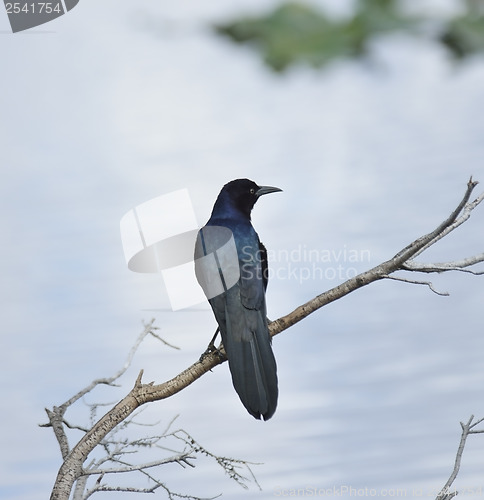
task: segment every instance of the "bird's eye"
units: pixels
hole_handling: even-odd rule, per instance
[[[253,188],[251,188],[249,192],[251,193],[249,194],[253,194],[251,195],[255,194],[255,189]]]

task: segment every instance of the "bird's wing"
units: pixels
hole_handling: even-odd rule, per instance
[[[244,238],[242,251],[239,250],[240,282],[239,280],[241,301],[246,308],[258,310],[265,309],[265,291],[267,283],[267,252],[265,247],[261,244],[256,232],[252,228],[248,236]]]
[[[195,252],[195,267],[197,278],[209,300],[219,327],[227,356],[234,386],[242,402],[251,415],[257,418],[269,419],[275,412],[278,394],[277,381],[277,370],[266,319],[265,291],[266,282],[263,276],[263,268],[267,269],[267,253],[264,247],[260,248],[259,240],[255,232],[238,239],[239,252],[235,254],[236,271],[233,268],[235,258],[227,253],[220,253],[220,249],[225,237],[216,231],[208,230],[206,226],[199,232]],[[229,285],[238,272],[236,283]]]
[[[265,247],[259,239],[259,250],[260,260],[261,264],[262,278],[264,289],[265,290],[267,289],[268,281],[268,260],[266,247]]]
[[[223,293],[232,287],[239,281],[240,275],[239,258],[232,232],[229,228],[221,226],[205,226],[198,232],[195,248],[194,258],[195,262],[195,271],[196,277],[208,300]]]

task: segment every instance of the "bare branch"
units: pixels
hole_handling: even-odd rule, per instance
[[[251,476],[255,484],[262,490],[253,473],[249,465],[261,465],[258,463],[254,463],[243,460],[236,459],[214,455],[201,445],[189,434],[184,429],[180,429],[170,434],[174,437],[181,440],[190,447],[197,453],[200,453],[216,461],[220,467],[222,467],[227,475],[245,489],[249,489],[248,488],[246,483],[250,480],[238,471],[243,469],[247,470]]]
[[[428,264],[416,262],[412,260],[407,261],[402,267],[402,269],[410,271],[415,271],[429,273],[440,273],[450,271],[454,271],[465,272],[476,275],[480,275],[484,274],[484,270],[478,271],[467,268],[476,264],[484,262],[484,253],[482,253],[477,255],[456,261],[440,263],[428,263]]]
[[[155,320],[153,318],[150,322],[144,325],[144,329],[140,334],[129,352],[126,360],[124,364],[112,377],[97,379],[80,391],[61,406],[67,408],[92,390],[95,386],[103,384],[106,385],[111,385],[125,373],[129,367],[136,352],[140,345],[147,335],[151,334],[153,329],[158,328],[153,326]]]
[[[162,434],[165,435],[167,435],[168,432],[177,418],[179,417],[179,414],[176,414],[168,424],[164,430]]]
[[[484,421],[484,417],[474,422],[474,415],[472,415],[466,423],[460,423],[462,430],[460,441],[457,452],[453,470],[449,478],[437,496],[435,500],[450,500],[458,494],[458,490],[450,491],[452,485],[457,477],[460,469],[462,457],[468,435],[471,434],[483,433],[484,430],[479,430],[477,431],[473,430],[477,425]]]
[[[150,488],[144,488],[122,487],[110,487],[105,485],[97,484],[93,488],[88,490],[82,500],[86,500],[90,497],[97,492],[118,492],[153,493],[157,489],[163,485],[157,484]]]
[[[78,430],[84,432],[88,432],[89,430],[90,429],[86,427],[73,424],[70,424],[69,422],[64,419],[62,420],[63,424],[68,428],[74,430]]]
[[[80,477],[76,482],[75,488],[74,489],[73,500],[83,500],[84,496],[84,492],[86,487],[88,477]]]
[[[174,345],[168,342],[158,335],[152,331],[150,332],[152,336],[160,341],[167,346],[177,350],[180,350],[180,347]]]
[[[50,426],[53,428],[54,434],[58,442],[63,460],[67,460],[66,459],[69,453],[69,446],[67,436],[64,430],[63,423],[63,411],[58,407],[54,406],[52,411],[46,408],[45,410],[49,419],[49,424],[43,424],[44,428]]]
[[[441,233],[452,227],[455,222],[459,220],[459,225],[469,218],[472,211],[484,198],[484,193],[471,203],[468,201],[477,183],[470,178],[464,196],[456,208],[447,219],[431,232],[419,238],[397,253],[394,257],[371,269],[362,273],[327,291],[300,306],[287,315],[276,320],[270,324],[271,335],[276,335],[303,319],[316,310],[370,283],[382,279],[396,271],[403,270],[406,263],[427,248],[437,242]],[[462,216],[458,218],[462,212]]]
[[[65,423],[64,414],[69,407],[92,390],[98,385],[102,384],[111,385],[124,374],[131,364],[133,358],[139,346],[146,336],[153,333],[153,330],[158,328],[153,326],[154,318],[150,322],[144,325],[144,329],[138,337],[135,343],[131,349],[123,366],[119,371],[109,378],[96,379],[68,400],[58,407],[55,407],[51,410],[45,409],[50,422],[46,424],[41,424],[42,427],[52,427],[60,448],[64,461],[69,453],[69,447],[67,437],[64,430],[63,425]]]
[[[471,202],[468,203],[472,190],[478,183],[477,181],[473,181],[471,177],[468,183],[468,191],[469,195],[462,200],[464,203],[461,208],[462,215],[454,220],[453,222],[446,227],[430,242],[422,247],[413,257],[414,258],[427,249],[427,248],[446,236],[451,232],[468,220],[471,215],[471,213],[484,199],[484,192]]]
[[[104,485],[96,485],[93,489],[89,490],[84,498],[86,500],[93,494],[97,492],[120,492],[153,493],[160,487],[165,490],[168,496],[169,500],[179,499],[196,500],[214,500],[220,496],[220,495],[213,497],[205,498],[182,494],[173,492],[169,489],[162,483],[158,481],[153,487],[149,488],[120,487],[112,487]]]
[[[132,390],[90,429],[65,458],[59,471],[50,500],[68,500],[73,484],[83,473],[81,466],[94,448],[104,440],[106,436],[138,408],[147,403],[160,400],[171,396],[182,390],[209,371],[226,360],[222,345],[219,350],[207,354],[172,379],[160,384],[143,384],[141,371]],[[477,183],[470,178],[463,197],[456,208],[444,222],[431,232],[419,238],[401,250],[390,259],[374,267],[319,295],[288,314],[270,323],[269,328],[270,334],[274,336],[292,326],[323,306],[375,281],[389,278],[392,273],[399,270],[409,270],[406,266],[410,260],[414,258],[464,222],[470,217],[472,211],[484,198],[484,193],[469,204],[469,199]],[[97,384],[106,383],[110,385],[127,370],[137,346],[131,352],[125,365],[113,378],[96,381],[61,406],[62,410],[88,392]],[[153,327],[153,321],[147,325],[141,336],[151,334]],[[65,443],[61,444],[64,438],[56,433],[57,438],[65,452]],[[428,282],[420,282],[431,288],[435,293],[439,293]],[[391,279],[406,280],[392,277]],[[239,477],[235,471],[235,477]]]
[[[425,281],[414,280],[396,276],[392,276],[388,275],[387,276],[383,276],[383,278],[408,283],[428,286],[430,290],[438,295],[443,296],[449,296],[449,292],[440,292],[434,288],[433,284],[431,282]]]
[[[124,467],[117,467],[102,469],[91,469],[83,471],[82,475],[93,475],[119,473],[138,471],[159,466],[170,463],[177,463],[183,466],[186,464],[193,468],[193,465],[189,463],[188,459],[196,459],[189,453],[184,453],[176,456],[171,457],[143,464],[133,465],[127,465]]]
[[[468,203],[473,190],[477,186],[478,182],[473,180],[472,175],[467,184],[467,188],[463,198],[459,204],[449,217],[438,226],[435,230],[428,234],[419,238],[396,254],[394,258],[401,259],[401,263],[417,256],[463,223],[469,218],[472,211],[484,198],[484,193],[471,203]],[[462,217],[458,217],[462,212]]]

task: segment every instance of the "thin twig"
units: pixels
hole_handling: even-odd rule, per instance
[[[182,466],[187,465],[193,468],[193,465],[187,460],[192,459],[190,460],[196,459],[189,453],[185,453],[175,456],[147,463],[135,465],[128,465],[124,467],[117,467],[102,469],[93,469],[85,470],[82,475],[116,474],[129,472],[138,471],[163,465],[170,463],[177,463]]]
[[[476,275],[484,275],[484,270],[478,271],[467,268],[476,264],[484,262],[484,253],[483,253],[467,258],[455,261],[439,263],[425,263],[415,262],[413,259],[406,262],[401,268],[408,271],[414,271],[428,273],[440,273],[450,271],[454,271],[465,272]]]
[[[417,257],[429,247],[434,244],[438,241],[446,236],[461,225],[468,220],[471,215],[471,213],[484,199],[484,192],[471,202],[466,202],[461,209],[463,214],[445,228],[428,243],[421,248],[418,252],[414,254],[413,258]],[[472,190],[478,183],[477,181],[473,181],[471,177],[468,183],[468,187],[472,186]],[[471,192],[468,193],[467,201],[470,197]],[[463,201],[466,199],[464,197]]]
[[[477,425],[484,421],[484,417],[474,422],[474,415],[472,415],[466,423],[460,422],[462,432],[456,456],[453,470],[447,481],[437,496],[435,500],[450,500],[458,494],[458,490],[450,491],[450,488],[456,479],[460,469],[462,457],[468,435],[471,434],[483,433],[484,430],[473,430]]]
[[[167,346],[177,350],[180,350],[180,347],[174,345],[170,343],[165,340],[160,336],[151,331],[152,332],[150,332],[152,336],[160,341]]]
[[[98,385],[111,385],[125,373],[130,366],[137,350],[147,335],[152,334],[152,330],[157,327],[153,327],[155,319],[154,318],[149,323],[144,324],[144,329],[140,334],[131,348],[123,365],[113,376],[105,378],[96,379],[64,403],[60,408],[66,408],[70,406],[89,392]]]
[[[428,286],[431,291],[440,296],[449,296],[449,292],[441,292],[435,289],[435,288],[431,282],[426,281],[414,280],[397,276],[385,275],[387,276],[383,276],[383,278],[402,282],[421,285]]]

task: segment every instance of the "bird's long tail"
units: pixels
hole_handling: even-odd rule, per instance
[[[267,420],[272,417],[276,409],[278,396],[277,369],[274,355],[264,310],[245,310],[246,321],[244,327],[240,329],[240,323],[235,327],[231,325],[230,315],[226,314],[226,323],[227,331],[222,333],[222,338],[228,359],[234,387],[244,405],[250,414],[256,418]]]

